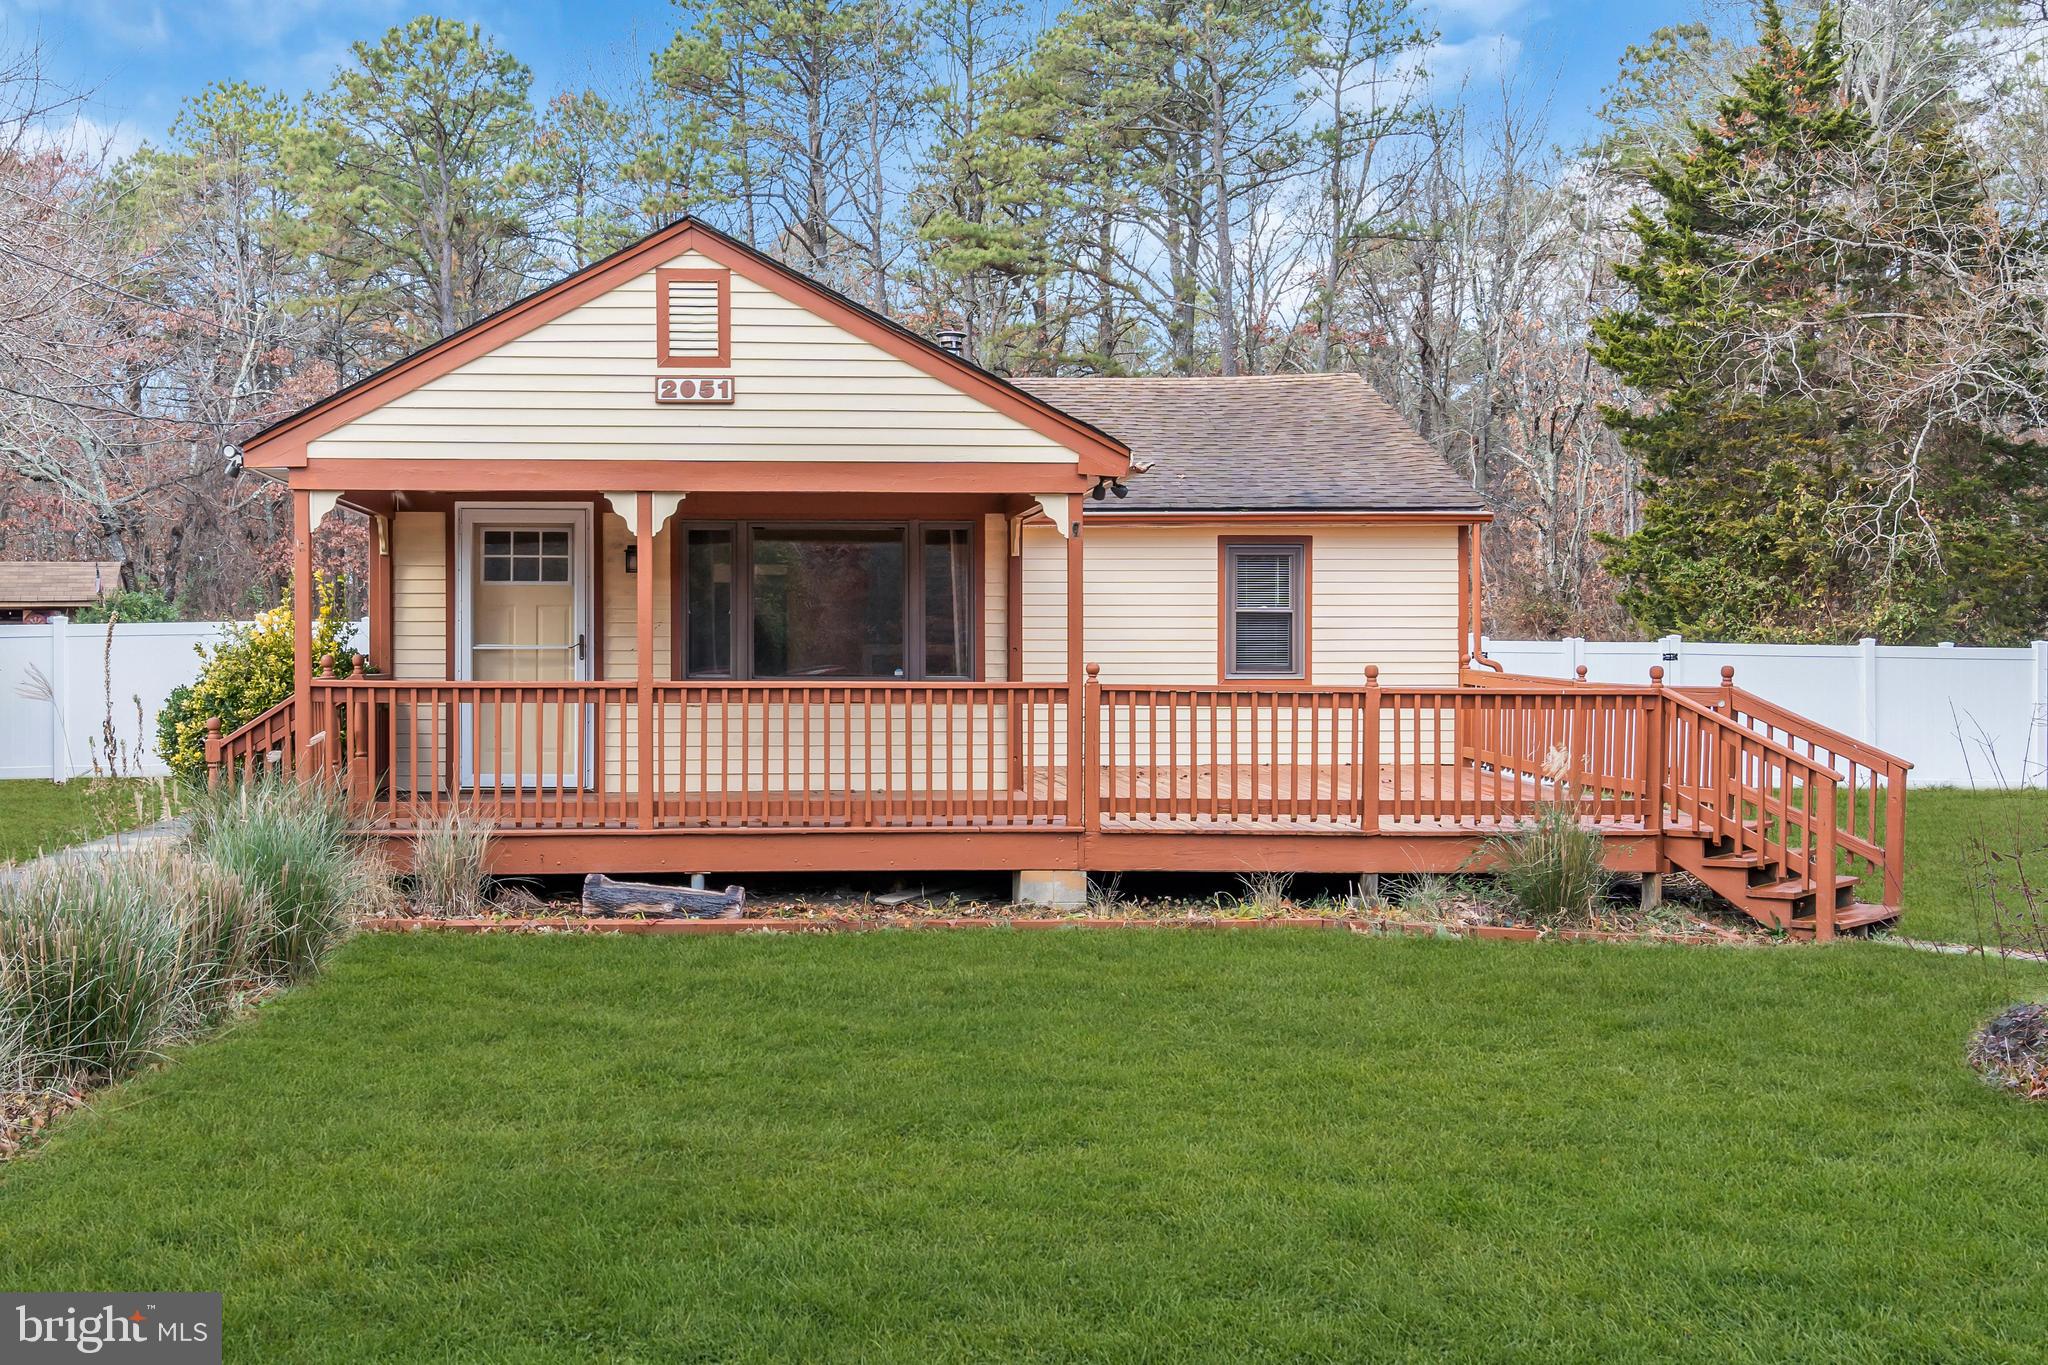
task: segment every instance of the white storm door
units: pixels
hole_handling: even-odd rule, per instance
[[[463,680],[533,686],[529,693],[480,693],[461,705],[461,781],[470,787],[533,788],[583,785],[592,718],[589,705],[579,698],[546,697],[547,684],[587,680],[591,677],[589,578],[590,509],[585,505],[461,504],[457,506],[457,678]]]

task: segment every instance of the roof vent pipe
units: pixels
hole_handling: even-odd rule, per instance
[[[967,332],[958,326],[941,326],[935,333],[935,340],[940,347],[957,358],[966,359]]]

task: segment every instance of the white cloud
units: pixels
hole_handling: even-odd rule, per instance
[[[119,122],[107,122],[82,112],[73,111],[66,116],[28,130],[27,137],[32,146],[57,149],[84,162],[111,164],[131,154],[142,144],[143,134],[132,126]]]
[[[1513,69],[1519,61],[1523,48],[1522,40],[1509,34],[1497,32],[1477,35],[1459,41],[1440,41],[1432,45],[1418,60],[1419,73],[1423,79],[1423,88],[1429,95],[1440,95],[1455,90],[1464,85],[1493,79]]]

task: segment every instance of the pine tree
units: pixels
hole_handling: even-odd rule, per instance
[[[1605,419],[1645,468],[1643,529],[1619,542],[1608,564],[1624,583],[1623,603],[1645,629],[1744,638],[2023,638],[2040,627],[2048,599],[2042,496],[2029,472],[2028,449],[1993,404],[1958,399],[1973,380],[1956,368],[2024,369],[2026,359],[1989,349],[1959,358],[1946,333],[1998,326],[1969,314],[2013,268],[2014,255],[1965,148],[1937,118],[1883,139],[1844,89],[1839,24],[1825,9],[1803,43],[1791,36],[1773,3],[1764,7],[1761,51],[1683,154],[1657,161],[1647,180],[1657,202],[1630,214],[1639,252],[1616,272],[1633,300],[1594,322],[1593,355],[1646,400],[1638,407],[1609,409]]]

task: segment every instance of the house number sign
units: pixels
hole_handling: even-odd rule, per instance
[[[698,376],[686,377],[660,376],[655,379],[655,399],[658,404],[731,404],[734,400],[734,379],[730,376]]]

